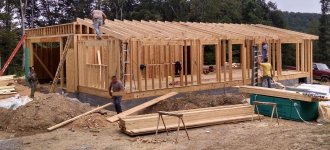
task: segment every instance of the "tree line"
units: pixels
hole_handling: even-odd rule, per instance
[[[204,22],[233,23],[262,24],[291,29],[305,32],[314,31],[321,21],[329,19],[329,13],[324,13],[321,18],[312,25],[307,27],[299,28],[299,25],[291,25],[295,22],[287,18],[292,16],[308,22],[310,14],[301,14],[297,16],[294,14],[282,12],[277,9],[276,3],[268,2],[265,0],[27,0],[25,10],[26,11],[24,24],[26,28],[32,28],[72,22],[77,18],[90,18],[90,14],[93,9],[99,9],[103,10],[109,19],[146,20],[177,21]],[[20,1],[25,2],[26,0],[4,0],[0,4],[0,62],[1,66],[9,56],[11,51],[16,45],[21,35],[21,8]],[[8,70],[7,74],[16,72],[20,65],[22,60],[22,51],[20,51],[19,56],[15,57],[14,61]],[[320,46],[320,48],[326,49],[326,46]],[[320,0],[323,1],[329,3],[329,0]],[[326,40],[319,40],[322,41],[326,43]],[[322,26],[320,24],[320,31]],[[325,6],[330,6],[325,4]]]

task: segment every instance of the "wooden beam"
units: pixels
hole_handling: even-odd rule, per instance
[[[127,116],[135,113],[144,109],[157,103],[161,101],[169,98],[178,94],[177,92],[173,92],[169,93],[160,97],[154,99],[142,104],[132,108],[128,110],[114,116],[108,118],[107,120],[111,122],[114,122],[119,120],[119,118]]]
[[[223,106],[207,108],[177,111],[171,112],[172,113],[176,113],[183,114],[183,119],[187,128],[191,128],[228,123],[251,120],[251,117],[255,117],[258,115],[252,115],[254,114],[253,110],[253,106],[249,105],[232,105],[230,106]],[[121,131],[129,135],[138,135],[151,133],[155,133],[157,120],[158,118],[158,114],[148,114],[146,115],[128,116],[120,119],[120,123]],[[163,116],[164,120],[166,124],[167,130],[173,130],[177,129],[178,124],[177,123],[177,118],[169,116]],[[165,131],[164,126],[159,126],[159,131],[161,132]],[[183,125],[179,126],[183,128]]]
[[[313,98],[306,95],[301,94],[294,91],[290,91],[279,89],[266,88],[262,87],[244,86],[240,86],[239,88],[241,93],[245,93],[261,95],[275,97],[284,98],[301,101],[312,102],[314,101]]]
[[[301,71],[304,72],[305,72],[305,42],[301,43]]]
[[[51,73],[47,67],[37,55],[36,53],[33,53],[34,57],[38,60],[41,65],[42,66],[49,76],[50,77],[53,79],[54,79],[54,77]]]
[[[300,58],[299,60],[300,56],[300,44],[298,43],[296,43],[296,71],[300,71]]]
[[[228,62],[229,68],[229,81],[232,81],[233,80],[232,67],[232,54],[233,56],[232,51],[232,42],[230,39],[228,42],[228,50],[229,64]]]
[[[102,106],[98,107],[83,114],[77,116],[68,120],[62,122],[46,129],[49,131],[51,131],[67,124],[82,117],[97,111],[109,106],[113,104],[111,103],[107,103],[109,104],[106,104]]]
[[[241,59],[242,76],[243,84],[246,84],[246,55],[247,57],[246,52],[245,44],[242,44],[241,47],[242,58]]]

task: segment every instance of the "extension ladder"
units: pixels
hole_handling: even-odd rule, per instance
[[[252,73],[251,86],[258,86],[258,70],[259,68],[258,69],[259,65],[258,66],[259,58],[259,54],[258,56],[259,52],[258,47],[259,46],[256,45],[252,46]]]
[[[51,86],[50,91],[51,92],[55,92],[55,91],[57,84],[60,74],[61,71],[64,65],[64,63],[66,60],[66,56],[70,46],[73,36],[68,36],[65,46],[65,47],[61,56],[61,58],[56,72]]]
[[[130,64],[129,58],[131,57],[130,54],[131,56],[130,50],[128,46],[128,43],[123,43],[122,47],[123,47],[122,53],[121,56],[122,71],[121,72],[121,81],[123,82],[125,89],[126,87],[126,81],[128,76],[129,78],[129,75],[132,79],[133,84],[134,82],[134,86],[136,89],[136,86],[134,80],[134,75],[132,70],[128,71],[131,73],[128,74],[127,72],[129,68],[130,70],[130,67],[128,67]],[[131,89],[133,88],[131,87],[130,87]]]
[[[18,51],[21,46],[24,42],[25,38],[26,40],[27,35],[25,33],[21,39],[12,53],[4,65],[0,72],[0,75],[1,77],[6,70],[12,60]]]

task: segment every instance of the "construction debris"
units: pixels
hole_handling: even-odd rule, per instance
[[[206,108],[187,110],[177,111],[173,112],[183,114],[183,118],[188,129],[189,128],[199,127],[219,124],[228,123],[242,121],[251,120],[251,116],[257,117],[254,113],[252,105],[243,104],[239,105],[234,105]],[[151,133],[155,133],[157,125],[158,114],[148,114],[146,115],[127,116],[120,118],[120,122],[119,124],[121,131],[127,134],[132,136],[146,134]],[[164,121],[165,119],[167,130],[173,130],[177,129],[178,123],[177,118],[170,117],[168,116],[164,116]],[[159,126],[159,131],[165,131],[165,128],[163,126]]]

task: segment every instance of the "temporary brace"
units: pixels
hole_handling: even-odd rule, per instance
[[[53,80],[52,85],[50,89],[50,92],[55,92],[55,89],[57,85],[58,80],[60,73],[61,69],[62,70],[64,63],[66,60],[66,56],[69,49],[69,47],[71,43],[73,36],[68,36],[68,38],[66,42],[65,47],[61,56],[61,57],[56,73]]]
[[[27,36],[25,33],[21,39],[12,53],[8,59],[3,67],[0,72],[0,75],[1,77],[6,70],[8,66],[18,51],[21,46],[24,42]]]

